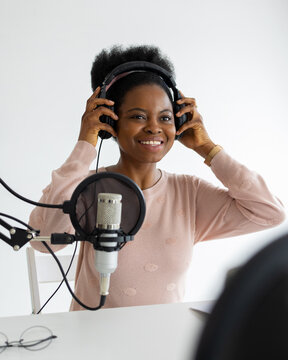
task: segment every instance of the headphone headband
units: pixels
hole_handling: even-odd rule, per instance
[[[106,92],[108,88],[112,85],[123,75],[128,74],[133,71],[137,72],[138,71],[149,72],[157,74],[163,81],[173,92],[173,110],[175,114],[183,107],[186,105],[182,104],[182,105],[177,104],[177,100],[181,99],[181,95],[176,86],[176,83],[173,77],[168,71],[157,65],[150,62],[144,61],[131,61],[122,64],[113,69],[105,78],[102,84],[99,96],[101,98],[106,98]],[[179,118],[175,117],[175,124],[177,131],[187,120],[187,115],[185,114]],[[114,128],[116,125],[115,120],[106,115],[102,115],[100,120],[105,123],[107,123]],[[103,139],[107,139],[111,137],[111,134],[104,130],[100,130],[99,137]],[[176,135],[175,139],[179,139],[181,136]],[[111,106],[110,109],[115,110]]]
[[[159,66],[150,62],[144,61],[132,61],[121,64],[112,70],[105,78],[102,85],[103,88],[110,84],[116,76],[117,76],[123,73],[136,70],[148,71],[153,72],[157,74],[161,77],[163,78],[167,85],[173,88],[177,87],[176,86],[175,80],[174,80],[172,75],[166,70]]]

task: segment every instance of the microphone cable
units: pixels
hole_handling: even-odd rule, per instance
[[[23,201],[36,206],[50,208],[54,208],[63,209],[63,204],[46,204],[33,201],[24,197],[17,193],[13,190],[0,178],[0,184],[2,184],[4,188],[10,192],[13,195],[19,199]]]
[[[42,311],[50,301],[56,294],[61,287],[64,282],[64,278],[63,278],[56,289],[55,290],[52,294],[46,301],[43,305],[39,310],[37,313],[38,314],[40,314]],[[73,253],[68,267],[66,271],[65,276],[67,277],[73,263],[76,253],[78,245],[78,241],[76,241]]]
[[[62,266],[59,260],[56,256],[52,249],[50,247],[46,242],[42,242],[42,243],[53,257],[57,264],[63,277],[63,279],[57,288],[41,308],[37,313],[38,315],[48,303],[55,295],[58,291],[64,282],[65,282],[67,288],[71,295],[77,303],[81,305],[84,309],[95,311],[101,308],[105,304],[106,296],[102,295],[101,294],[100,303],[98,307],[90,307],[85,304],[77,298],[75,294],[71,288],[69,283],[67,279],[67,275],[72,265],[76,252],[78,241],[76,241],[76,243],[73,254],[71,260],[71,261],[65,274]],[[99,162],[101,149],[102,147],[103,139],[101,139],[99,146],[96,163],[96,167],[95,172],[98,173]],[[92,207],[95,202],[95,197],[90,205],[80,217],[79,221],[87,214],[88,210]]]
[[[53,251],[50,247],[46,242],[42,241],[42,243],[53,257],[58,265],[66,285],[70,293],[74,300],[84,308],[88,310],[96,311],[97,310],[104,306],[106,298],[106,295],[101,295],[99,305],[96,307],[91,307],[87,305],[84,304],[75,294],[71,288],[64,271],[62,266],[59,260],[56,256]]]
[[[37,232],[38,231],[34,231],[36,230],[34,229],[29,225],[22,221],[21,220],[9,215],[4,213],[0,213],[0,216],[6,217],[19,223],[28,228],[29,230]]]
[[[106,298],[106,296],[102,295],[101,294],[100,302],[98,307],[90,307],[86,305],[80,300],[76,296],[71,288],[69,283],[67,279],[68,272],[70,271],[73,261],[75,257],[77,246],[77,242],[76,242],[73,254],[69,265],[67,271],[66,269],[66,274],[59,260],[53,251],[50,247],[45,241],[41,241],[41,242],[46,248],[52,256],[56,262],[63,277],[63,279],[57,288],[41,308],[37,313],[38,315],[48,303],[54,296],[60,288],[62,285],[64,281],[69,291],[69,292],[76,302],[80,304],[85,309],[94,311],[99,309],[104,306]],[[36,233],[40,232],[36,230],[31,227],[31,226],[20,220],[15,217],[8,215],[9,214],[0,213],[0,216],[6,217],[18,222],[24,226],[25,226],[30,230]]]
[[[0,184],[13,195],[19,199],[27,203],[31,204],[35,206],[41,207],[52,208],[63,209],[63,204],[48,204],[37,202],[36,202],[25,197],[24,197],[16,192],[11,188],[8,185],[1,177],[0,179]],[[97,156],[96,169],[96,173],[98,173],[98,169],[99,163],[100,153],[102,145],[103,139],[101,139]]]
[[[71,295],[77,303],[81,305],[84,309],[95,311],[101,308],[105,304],[106,296],[101,294],[100,302],[98,307],[90,307],[85,304],[80,300],[78,299],[71,288],[69,283],[67,279],[67,276],[70,270],[74,260],[78,245],[78,240],[76,242],[69,266],[65,272],[59,260],[53,251],[50,247],[46,242],[42,241],[42,243],[46,248],[52,256],[56,262],[63,277],[62,281],[60,283],[56,289],[43,305],[37,313],[38,315],[42,311],[59,290],[64,282],[67,288]],[[41,207],[63,209],[63,204],[46,204],[33,201],[24,197],[13,190],[0,178],[0,184],[13,195],[19,199],[30,204]],[[0,212],[0,215],[11,219],[27,227],[29,230],[38,232],[29,225],[18,219],[12,216]],[[96,173],[98,173],[99,162],[103,139],[101,139],[97,156],[96,165]],[[85,216],[88,211],[93,205],[95,202],[95,197],[91,204],[80,217],[80,220]]]

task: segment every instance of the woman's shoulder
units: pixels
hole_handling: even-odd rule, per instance
[[[197,183],[202,180],[198,177],[194,175],[190,174],[182,174],[170,172],[163,170],[161,170],[163,178],[164,179],[169,182],[184,183]]]
[[[157,185],[165,191],[173,191],[171,190],[179,191],[184,193],[186,191],[197,191],[197,189],[202,182],[202,179],[194,175],[188,174],[183,174],[175,173],[163,170],[161,170],[162,174],[162,178],[161,180]]]

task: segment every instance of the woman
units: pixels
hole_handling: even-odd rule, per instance
[[[143,60],[157,64],[173,75],[173,66],[155,47],[140,46],[126,49],[115,47],[108,51],[102,51],[95,59],[91,73],[94,92],[87,102],[86,110],[82,118],[79,140],[65,164],[52,173],[52,183],[44,190],[41,201],[48,203],[60,203],[70,198],[75,188],[89,174],[89,167],[96,155],[95,149],[100,129],[109,132],[117,141],[120,151],[119,161],[115,164],[99,170],[121,173],[134,180],[143,191],[146,204],[146,216],[142,227],[131,244],[126,245],[120,252],[118,268],[111,278],[110,293],[106,301],[106,307],[113,307],[178,302],[184,299],[186,276],[192,257],[193,245],[199,241],[228,237],[261,230],[274,226],[282,222],[285,216],[282,204],[270,193],[261,177],[233,159],[220,147],[211,140],[204,126],[202,118],[197,109],[195,99],[183,96],[177,103],[183,107],[174,114],[171,94],[160,76],[148,72],[128,72],[114,80],[107,91],[107,98],[99,98],[100,88],[104,78],[113,68],[128,61]],[[170,174],[157,168],[157,162],[161,160],[171,148],[176,136],[180,136],[180,143],[202,156],[216,176],[224,185],[225,189],[220,189],[194,176]],[[98,275],[94,266],[94,251],[91,243],[83,242],[80,250],[76,278],[75,292],[79,299],[90,307],[98,306],[99,292]],[[30,225],[41,230],[41,235],[49,235],[53,232],[75,232],[68,217],[57,210],[35,208],[31,214]],[[100,121],[102,115],[109,115],[116,123],[115,128]],[[189,119],[176,131],[175,123],[184,113]],[[83,308],[73,300],[71,310],[79,310]],[[41,245],[33,243],[33,246],[41,251],[45,251]]]

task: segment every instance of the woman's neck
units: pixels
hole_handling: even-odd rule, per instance
[[[114,165],[106,167],[107,171],[116,172],[125,175],[135,182],[142,190],[148,189],[154,185],[160,180],[161,176],[161,171],[156,168],[156,164],[137,164],[137,166],[131,164],[124,164],[120,159],[118,163]]]

